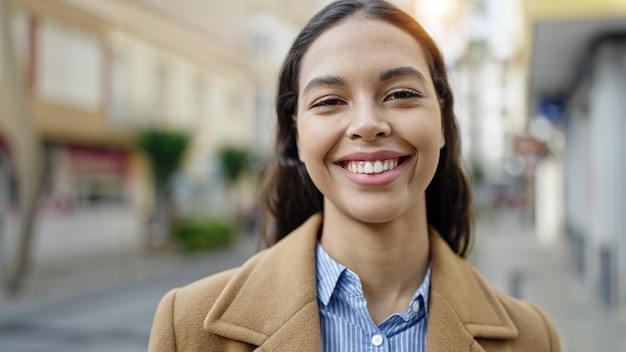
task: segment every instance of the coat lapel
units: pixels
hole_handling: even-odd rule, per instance
[[[260,347],[260,350],[275,351],[321,351],[321,338],[317,300],[315,266],[315,246],[317,239],[317,232],[321,225],[321,215],[316,215],[291,234],[263,253],[254,257],[246,263],[230,281],[224,289],[209,312],[204,323],[204,329],[214,334]]]
[[[432,263],[432,271],[428,327],[427,336],[427,351],[437,352],[442,351],[482,351],[481,347],[476,343],[476,339],[510,339],[518,337],[518,331],[493,291],[484,281],[472,266],[454,253],[436,231],[431,230],[430,242]]]

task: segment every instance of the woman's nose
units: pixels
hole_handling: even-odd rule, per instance
[[[346,131],[347,136],[352,139],[361,138],[366,141],[371,141],[379,137],[388,136],[391,132],[391,126],[384,117],[382,112],[368,104],[356,108],[351,111],[350,124]]]

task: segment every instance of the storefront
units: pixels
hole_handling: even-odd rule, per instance
[[[46,146],[47,166],[47,174],[42,201],[50,208],[60,211],[67,211],[75,207],[86,208],[102,205],[121,205],[129,203],[131,199],[128,191],[130,179],[129,156],[128,152],[120,150],[73,145],[49,144]]]

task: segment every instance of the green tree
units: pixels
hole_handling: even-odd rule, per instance
[[[247,148],[234,146],[225,146],[220,149],[219,156],[222,168],[222,174],[227,182],[231,184],[236,184],[239,180],[249,165],[250,154]]]
[[[223,178],[226,183],[226,189],[227,189],[225,210],[231,215],[238,215],[240,204],[239,183],[245,172],[249,169],[251,161],[251,153],[246,147],[227,145],[220,148],[218,157],[219,157],[221,165],[221,173]]]
[[[190,137],[186,132],[162,129],[148,129],[141,132],[139,136],[139,146],[145,153],[150,164],[154,183],[154,206],[150,217],[149,244],[152,247],[163,247],[169,244],[171,235],[172,224],[174,213],[174,207],[170,183],[173,175],[180,167],[183,160],[190,141]]]

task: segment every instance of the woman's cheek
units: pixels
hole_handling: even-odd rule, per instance
[[[321,125],[302,123],[299,127],[299,150],[301,159],[309,159],[312,157],[319,158],[328,143],[327,138],[327,133],[323,133],[325,129]]]

